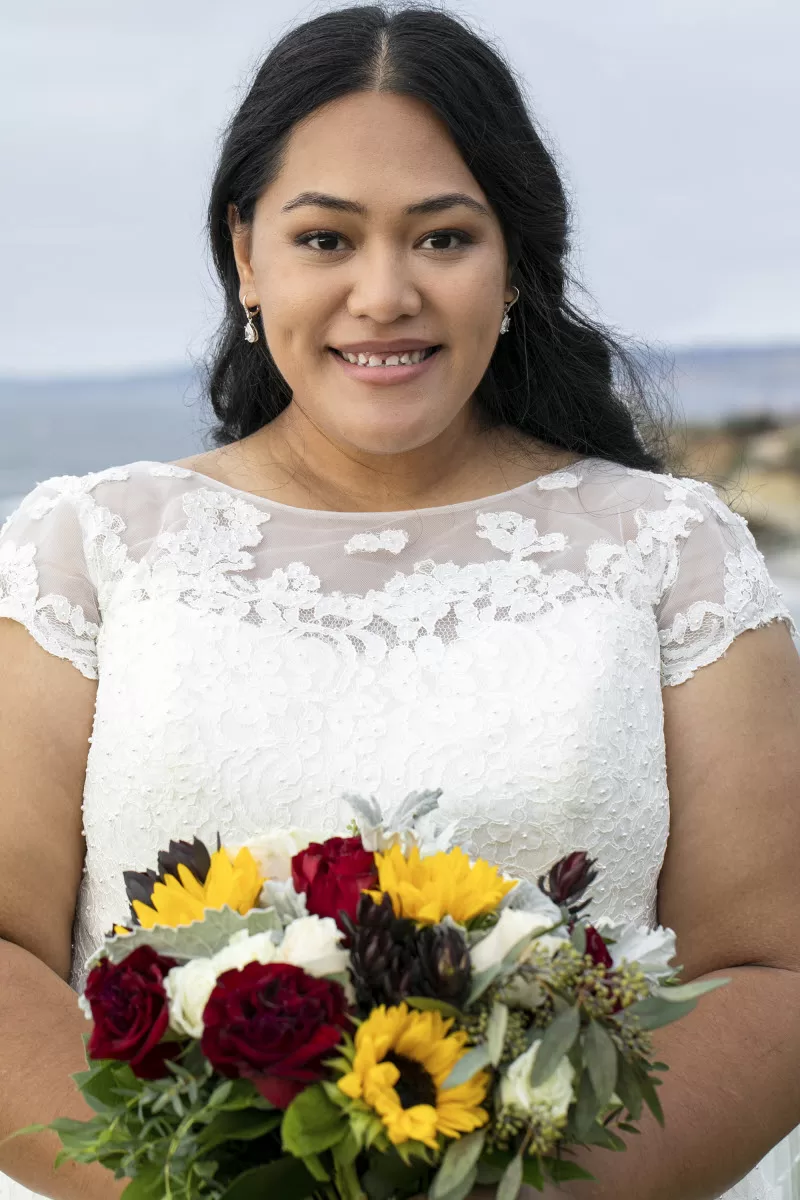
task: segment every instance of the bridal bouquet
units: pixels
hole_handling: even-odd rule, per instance
[[[622,1150],[645,1105],[662,1121],[657,1089],[664,1064],[653,1061],[650,1031],[681,1017],[716,983],[676,984],[672,931],[620,927],[588,917],[585,892],[596,876],[593,860],[578,850],[555,864],[537,887],[508,877],[450,844],[452,833],[438,824],[438,791],[410,794],[388,827],[375,801],[349,796],[357,818],[347,835],[314,841],[310,833],[275,831],[236,847],[175,841],[158,858],[158,871],[124,872],[131,913],[128,925],[116,925],[93,957],[81,1004],[94,1026],[87,1040],[87,1069],[74,1078],[96,1115],[86,1122],[60,1119],[51,1125],[64,1144],[57,1160],[99,1161],[128,1183],[125,1200],[331,1197],[343,1200],[388,1200],[425,1193],[433,1200],[463,1200],[477,1183],[497,1184],[499,1200],[514,1200],[524,1182],[541,1191],[547,1182],[591,1178],[570,1156],[579,1144]]]

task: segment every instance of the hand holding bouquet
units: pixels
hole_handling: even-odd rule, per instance
[[[350,796],[357,819],[351,835],[316,841],[307,833],[276,831],[236,848],[175,841],[159,856],[158,871],[125,872],[131,924],[115,927],[93,959],[81,1004],[94,1025],[87,1041],[87,1068],[75,1080],[96,1115],[91,1121],[56,1120],[63,1147],[58,1160],[97,1161],[130,1180],[125,1199],[250,1200],[270,1194],[289,1200],[315,1195],[348,1200],[388,1200],[426,1193],[434,1200],[464,1200],[477,1183],[497,1184],[498,1200],[514,1200],[524,1182],[541,1191],[547,1182],[592,1178],[572,1160],[580,1144],[622,1150],[645,1105],[663,1122],[657,1091],[662,1064],[653,1061],[650,1031],[684,1015],[714,983],[677,984],[673,933],[589,920],[586,891],[596,876],[593,860],[579,850],[558,861],[537,886],[505,877],[490,863],[470,859],[437,824],[438,792],[411,793],[388,829],[374,800]]]

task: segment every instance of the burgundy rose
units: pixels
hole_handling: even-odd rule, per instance
[[[253,961],[240,970],[222,972],[204,1010],[204,1031],[201,1042],[202,1051],[217,1071],[228,1078],[250,1078],[261,1094],[278,1108],[286,1108],[306,1086],[321,1079],[325,1073],[323,1061],[339,1043],[344,1029],[349,1025],[344,989],[335,981],[313,977],[294,965],[277,963],[265,965]]]
[[[365,849],[359,836],[346,838],[334,837],[322,843],[313,843],[292,858],[292,879],[295,890],[306,894],[308,913],[335,919],[340,929],[347,934],[349,930],[341,917],[342,912],[355,921],[362,891],[376,887],[378,880],[373,854]]]
[[[602,965],[609,969],[613,966],[613,960],[607,946],[600,933],[592,926],[586,926],[586,952],[592,959],[595,965]]]
[[[144,1079],[154,1079],[166,1075],[165,1060],[176,1056],[182,1048],[178,1042],[160,1042],[167,1029],[169,1016],[168,1002],[163,982],[165,976],[176,964],[175,960],[160,955],[145,944],[134,950],[117,965],[104,958],[91,971],[86,982],[85,995],[91,1008],[94,1025],[88,1045],[88,1055],[94,1059],[111,1059],[127,1061],[136,1075]]]

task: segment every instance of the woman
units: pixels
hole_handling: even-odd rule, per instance
[[[210,371],[215,449],[176,463],[137,462],[39,483],[5,525],[0,549],[2,826],[0,872],[2,997],[0,1132],[60,1114],[87,1115],[66,1076],[80,1067],[83,1024],[73,993],[94,943],[125,910],[121,870],[147,866],[171,836],[248,837],[268,825],[301,824],[332,832],[347,818],[342,792],[372,792],[391,803],[417,787],[437,787],[466,847],[532,879],[565,850],[586,846],[603,866],[594,901],[608,915],[674,926],[687,979],[722,973],[733,981],[658,1039],[671,1070],[664,1090],[667,1131],[649,1126],[624,1155],[586,1154],[599,1182],[557,1192],[597,1200],[768,1196],[755,1164],[800,1120],[800,917],[793,852],[800,836],[800,668],[789,616],[747,528],[706,485],[668,475],[612,384],[613,343],[565,300],[566,206],[558,178],[505,63],[458,21],[434,11],[357,7],[324,15],[288,33],[268,56],[227,132],[211,196],[210,233],[227,309]],[[99,1167],[52,1168],[54,1141],[39,1136],[3,1146],[0,1167],[22,1184],[55,1197],[111,1197],[123,1188]]]

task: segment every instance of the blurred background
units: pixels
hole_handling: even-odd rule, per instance
[[[796,67],[800,9],[795,0],[575,0],[472,0],[444,5],[467,17],[508,55],[524,81],[535,116],[555,152],[574,204],[574,271],[587,294],[581,302],[617,331],[655,349],[674,414],[672,470],[708,479],[746,519],[800,625],[800,164],[795,143],[800,80]],[[139,459],[173,460],[210,447],[197,369],[215,322],[217,298],[204,238],[204,209],[220,131],[267,46],[289,25],[329,7],[279,0],[241,9],[206,0],[138,0],[135,5],[107,5],[104,0],[37,0],[37,4],[0,6],[0,154],[4,178],[0,206],[0,521],[35,483],[56,474],[81,473]]]

